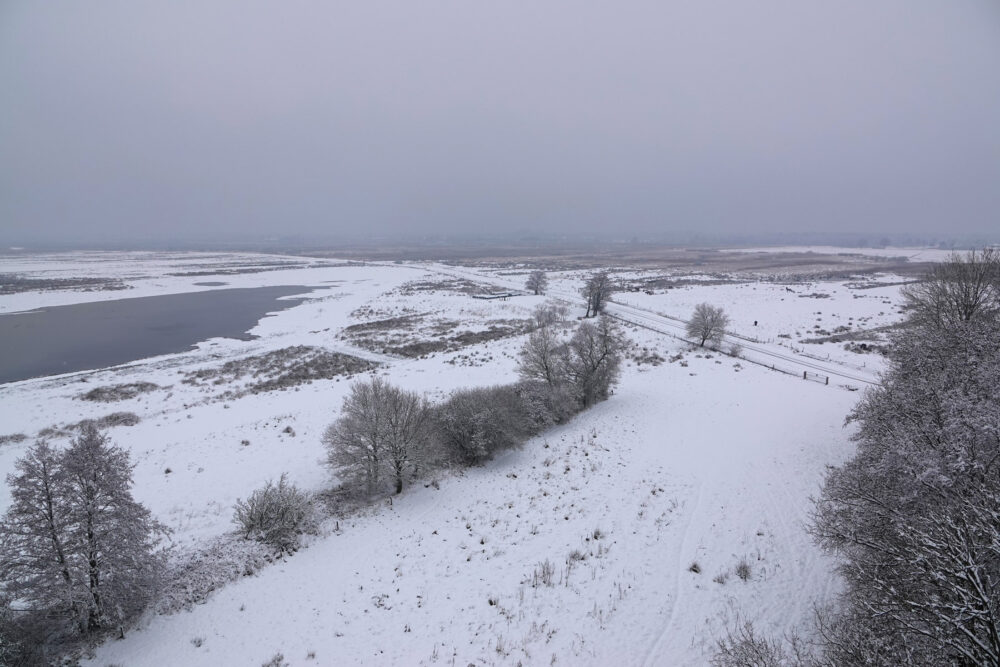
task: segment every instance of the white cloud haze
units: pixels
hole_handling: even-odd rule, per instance
[[[656,2],[499,2],[379,0],[349,3],[293,0],[288,2],[4,2],[0,17],[0,238],[106,240],[258,235],[476,231],[517,228],[553,232],[610,228],[627,234],[672,230],[993,233],[1000,224],[1000,4],[994,0],[940,1],[663,0]]]

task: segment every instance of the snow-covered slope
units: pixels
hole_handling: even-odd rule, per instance
[[[554,655],[558,664],[705,664],[715,638],[738,613],[776,631],[802,621],[813,597],[823,598],[834,585],[828,564],[803,531],[809,495],[815,493],[824,465],[840,461],[849,449],[840,424],[855,395],[753,368],[734,371],[732,360],[701,359],[630,373],[613,399],[491,464],[441,481],[440,486],[415,489],[340,526],[340,531],[277,565],[229,587],[192,612],[152,619],[147,627],[101,647],[93,664],[258,664],[280,651],[293,664],[305,664],[311,652],[321,664],[549,664]],[[742,559],[750,566],[750,580],[742,581],[734,572]],[[553,568],[552,587],[539,581],[546,560]]]
[[[842,421],[860,393],[803,380],[717,353],[694,351],[677,338],[626,325],[635,346],[676,361],[653,365],[629,361],[613,398],[483,467],[450,474],[325,528],[307,549],[226,587],[189,612],[148,617],[122,641],[109,641],[95,650],[93,665],[258,665],[280,652],[292,664],[705,664],[725,627],[739,615],[778,632],[806,618],[812,600],[827,597],[836,586],[829,563],[804,532],[808,509],[827,465],[841,462],[852,450]],[[256,341],[210,340],[194,350],[109,370],[0,385],[0,433],[24,432],[29,440],[0,446],[0,470],[6,471],[42,428],[124,409],[139,415],[138,426],[112,428],[113,441],[129,449],[137,465],[135,495],[172,529],[179,548],[194,546],[229,530],[232,502],[285,471],[302,487],[318,491],[332,482],[321,462],[321,430],[334,419],[351,380],[342,376],[275,391],[226,398],[225,387],[180,381],[195,370],[298,345],[323,347],[383,362],[374,372],[438,400],[455,388],[512,381],[521,336],[511,335],[408,359],[384,353],[370,340],[346,334],[345,327],[406,316],[412,339],[437,340],[455,330],[478,332],[523,320],[544,297],[524,296],[505,301],[473,301],[464,285],[439,282],[457,269],[435,265],[339,265],[225,276],[230,285],[299,284],[311,287],[310,300],[261,321]],[[825,326],[882,313],[879,323],[892,321],[897,288],[880,288],[879,305],[838,283],[822,285]],[[747,307],[751,287],[709,285],[651,295],[628,293],[638,307],[683,317],[689,304],[732,296],[731,311]],[[783,328],[807,329],[815,324],[812,299],[782,298],[783,286],[760,284],[759,302]],[[110,406],[79,400],[86,388],[142,380],[164,388]],[[137,289],[199,290],[192,277],[156,278],[166,265],[135,270]],[[489,285],[522,279],[496,271],[461,270],[460,277]],[[553,274],[553,291],[572,298],[581,274]],[[31,304],[30,295],[0,296],[0,311]],[[862,365],[871,356],[836,354],[828,363]],[[72,303],[74,292],[34,295],[47,303]],[[745,582],[737,573],[741,562],[749,567]]]

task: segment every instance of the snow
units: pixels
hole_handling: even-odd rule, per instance
[[[812,603],[837,590],[830,563],[805,533],[810,497],[817,493],[825,467],[842,461],[853,451],[844,419],[864,384],[838,376],[827,386],[714,352],[692,350],[668,327],[703,300],[722,305],[732,316],[731,332],[753,338],[760,350],[784,353],[798,374],[806,363],[873,381],[879,368],[875,357],[777,336],[862,322],[865,329],[897,322],[898,278],[882,276],[886,286],[862,290],[844,280],[791,285],[763,282],[733,282],[618,294],[609,311],[643,326],[624,325],[632,341],[668,359],[682,352],[684,360],[655,366],[629,363],[612,398],[482,467],[443,476],[333,524],[298,553],[224,588],[189,612],[148,617],[123,640],[103,643],[86,664],[161,665],[261,664],[280,651],[291,664],[706,664],[716,640],[738,615],[779,634],[807,618]],[[7,472],[41,428],[125,409],[141,416],[138,426],[112,428],[112,440],[130,450],[135,466],[135,496],[172,529],[178,547],[193,547],[231,530],[232,503],[283,472],[304,489],[321,490],[331,484],[320,439],[351,383],[344,377],[234,399],[221,397],[225,387],[186,385],[180,373],[295,345],[319,346],[383,362],[374,372],[438,400],[456,388],[514,381],[520,335],[409,360],[363,349],[341,331],[350,324],[421,313],[409,336],[432,341],[442,320],[474,332],[498,321],[525,319],[545,297],[521,296],[505,301],[481,301],[445,288],[405,292],[404,285],[460,277],[506,289],[524,282],[507,268],[462,268],[431,264],[350,264],[333,261],[229,254],[84,254],[0,259],[0,273],[119,276],[134,288],[111,292],[52,291],[0,296],[0,313],[82,301],[198,290],[194,282],[219,280],[234,288],[286,283],[310,287],[309,300],[260,321],[253,341],[210,339],[194,350],[105,370],[0,385],[0,419],[4,433],[24,432],[28,441],[0,446],[0,471]],[[119,403],[93,404],[77,397],[90,388],[139,380],[167,387]],[[300,263],[296,268],[222,276],[164,276],[185,266],[259,266],[279,260]],[[583,315],[575,295],[584,272],[550,273],[553,294],[574,302],[573,316]],[[536,581],[546,560],[553,567],[553,586]],[[741,559],[751,566],[747,582],[734,573]],[[831,296],[799,298],[817,291]],[[4,488],[0,510],[10,501]]]

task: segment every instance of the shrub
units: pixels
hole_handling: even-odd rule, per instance
[[[0,436],[0,445],[11,443],[16,444],[24,441],[28,438],[24,433],[15,433]]]
[[[245,540],[234,534],[225,534],[217,537],[205,544],[174,554],[154,609],[162,615],[190,609],[195,605],[203,603],[212,592],[242,577],[252,575],[273,561],[275,556],[273,550],[259,542]]]
[[[286,660],[282,653],[278,652],[267,661],[261,664],[261,667],[287,667],[291,664],[286,661]]]
[[[245,539],[252,539],[277,548],[282,551],[293,550],[298,547],[300,535],[311,532],[316,528],[313,506],[309,495],[287,482],[287,474],[282,474],[277,485],[269,480],[265,486],[254,491],[246,501],[238,500],[234,508],[233,520],[241,530]]]
[[[148,382],[138,382],[107,386],[97,387],[79,396],[83,400],[98,402],[109,402],[122,401],[132,399],[144,393],[160,389],[158,385]]]
[[[710,663],[715,667],[778,667],[788,663],[788,657],[778,641],[768,637],[757,634],[751,622],[747,622],[740,625],[735,632],[731,630],[727,632],[727,636],[718,642],[717,651]]]
[[[134,426],[140,422],[140,418],[135,413],[129,412],[115,412],[104,416],[96,420],[96,425],[98,428],[105,429],[116,426]]]
[[[532,415],[524,396],[516,385],[459,390],[453,393],[449,400],[435,409],[435,423],[440,440],[446,451],[452,458],[462,463],[475,464],[489,460],[496,452],[515,447],[542,428],[538,421],[538,412]]]
[[[514,390],[522,401],[524,408],[524,416],[526,420],[525,428],[532,435],[539,433],[556,424],[566,423],[579,409],[579,404],[568,386],[564,385],[551,386],[541,382],[521,382],[513,386]]]

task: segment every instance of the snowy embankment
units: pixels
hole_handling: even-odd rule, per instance
[[[460,664],[548,664],[554,655],[561,664],[704,664],[713,647],[712,641],[739,612],[768,629],[782,630],[806,617],[812,597],[823,598],[834,584],[829,565],[803,532],[809,495],[815,493],[824,465],[840,461],[849,450],[840,423],[856,395],[753,368],[734,372],[732,359],[691,359],[687,369],[675,363],[640,372],[629,370],[614,398],[487,466],[442,480],[439,488],[418,488],[340,525],[340,530],[281,563],[230,586],[193,611],[152,619],[146,627],[100,648],[93,664],[259,664],[279,651],[293,664],[303,664],[310,653],[322,664]],[[546,560],[553,566],[552,587],[537,579]],[[750,578],[743,582],[734,571],[742,559],[750,565]]]
[[[852,450],[842,420],[860,394],[772,372],[726,356],[685,351],[683,359],[657,366],[626,364],[620,388],[610,400],[487,465],[406,490],[401,497],[330,526],[304,550],[220,591],[190,612],[148,617],[124,639],[99,646],[91,664],[261,664],[280,651],[291,664],[529,664],[705,664],[726,625],[741,615],[767,630],[782,631],[806,618],[812,600],[826,597],[834,585],[830,565],[804,532],[808,509],[827,465],[841,462]],[[379,352],[386,331],[345,336],[347,326],[406,317],[408,340],[439,341],[443,331],[477,331],[526,318],[543,297],[520,297],[507,301],[473,301],[463,285],[439,285],[441,266],[306,266],[216,277],[234,287],[279,284],[310,285],[310,300],[261,321],[255,341],[210,340],[193,350],[104,371],[15,383],[0,388],[1,433],[24,432],[29,441],[0,446],[0,466],[5,472],[42,428],[124,409],[138,414],[140,424],[110,431],[135,461],[135,496],[172,528],[178,548],[194,547],[229,530],[233,501],[283,472],[305,489],[322,490],[333,481],[322,464],[321,432],[334,418],[351,381],[343,377],[227,399],[224,386],[183,382],[192,372],[299,344],[321,347],[384,362],[375,372],[438,401],[455,388],[513,381],[520,338],[517,334],[407,360]],[[199,258],[196,269],[188,256],[155,257],[160,264],[129,269],[134,290],[96,293],[103,299],[201,289],[192,283],[212,277],[156,277],[158,272],[199,273],[234,257]],[[830,282],[821,326],[845,325],[864,316],[876,324],[893,321],[894,287],[860,291]],[[652,295],[629,293],[644,308],[684,317],[689,303],[729,298],[742,325],[753,287],[736,284],[686,287]],[[806,330],[817,323],[813,298],[783,298],[784,286],[760,284],[752,308],[768,306],[777,329]],[[93,404],[78,397],[92,387],[140,380],[161,388],[114,404]],[[667,359],[687,349],[685,343],[647,329],[628,328],[632,341]],[[552,274],[554,291],[573,298],[582,273]],[[53,292],[33,295],[48,305],[92,298],[92,293]],[[31,303],[32,295],[0,296],[0,312]],[[499,273],[462,271],[463,278],[502,285]],[[741,561],[750,567],[746,582],[736,572]],[[874,358],[837,353],[846,362]],[[253,256],[239,256],[241,267],[253,267]]]

